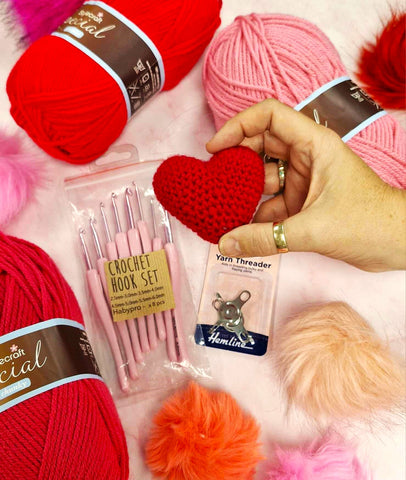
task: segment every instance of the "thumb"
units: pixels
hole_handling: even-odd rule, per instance
[[[222,236],[219,242],[219,249],[222,255],[232,257],[243,257],[266,256],[273,255],[279,253],[274,239],[273,228],[274,223],[254,223],[241,226],[233,230]],[[313,236],[306,220],[306,212],[303,211],[283,221],[284,231],[289,251],[314,251],[314,245]]]

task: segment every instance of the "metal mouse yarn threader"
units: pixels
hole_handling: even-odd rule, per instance
[[[209,333],[212,334],[220,327],[222,327],[228,331],[235,334],[244,346],[248,343],[252,345],[256,344],[253,337],[249,334],[244,325],[244,318],[241,309],[244,304],[250,299],[251,294],[248,290],[243,290],[234,300],[226,301],[221,297],[220,293],[216,293],[216,298],[212,303],[213,307],[218,311],[218,321],[210,328]]]

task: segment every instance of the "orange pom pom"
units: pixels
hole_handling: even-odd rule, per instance
[[[256,465],[263,458],[260,453],[258,440],[259,428],[252,416],[243,412],[234,399],[228,393],[210,391],[192,382],[185,391],[178,392],[168,399],[154,419],[154,425],[146,449],[146,458],[148,466],[156,476],[170,480],[213,480],[213,478],[224,480],[249,480],[254,478]]]
[[[291,319],[279,330],[275,343],[275,353],[281,378],[287,393],[290,404],[294,403],[317,419],[360,417],[370,419],[372,414],[385,413],[396,413],[404,408],[406,372],[403,363],[395,357],[363,318],[348,305],[342,302],[333,302],[327,304],[310,308]]]

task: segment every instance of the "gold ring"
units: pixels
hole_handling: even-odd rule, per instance
[[[273,235],[275,243],[278,253],[286,253],[289,251],[285,234],[283,222],[275,222],[273,225]]]
[[[278,166],[279,186],[279,192],[277,193],[282,193],[285,187],[286,177],[287,162],[283,160],[279,159],[278,162]]]

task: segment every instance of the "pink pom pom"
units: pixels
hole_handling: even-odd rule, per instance
[[[15,20],[19,23],[23,31],[24,36],[29,44],[40,38],[51,33],[69,17],[74,12],[82,5],[83,0],[38,0],[34,1],[30,0],[9,0],[9,6]]]
[[[39,171],[38,164],[31,158],[23,153],[21,149],[21,142],[17,136],[9,136],[0,130],[0,227],[4,227],[23,207],[32,194],[33,188],[38,181],[39,177]]]
[[[276,448],[276,454],[277,458],[268,474],[268,480],[370,480],[371,476],[361,465],[356,456],[354,449],[350,446],[345,444],[344,440],[339,437],[334,437],[328,436],[320,441],[314,442],[302,448],[288,449]]]

